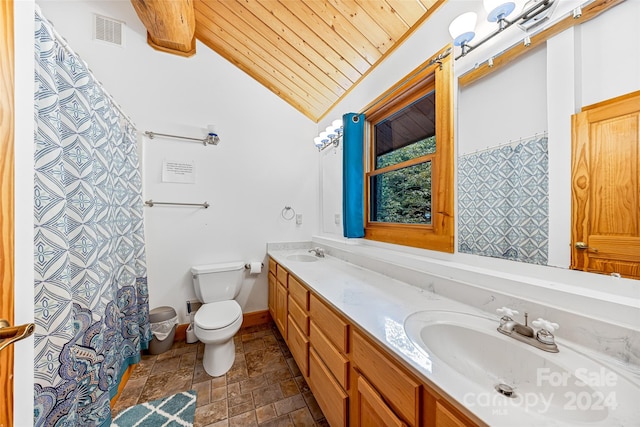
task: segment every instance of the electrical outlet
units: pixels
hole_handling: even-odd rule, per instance
[[[338,213],[337,212],[334,216],[334,222],[336,225],[340,225],[341,221],[341,215]]]
[[[300,212],[299,214],[296,214],[296,223],[297,225],[301,225],[302,224],[302,220],[303,216]]]

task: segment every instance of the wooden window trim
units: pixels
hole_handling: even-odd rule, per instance
[[[382,168],[373,170],[368,173],[368,177],[372,177],[381,174],[389,172],[407,167],[435,160],[435,154],[427,154],[429,155],[422,156],[403,162],[392,165]]]
[[[430,61],[423,63],[375,100],[363,111],[367,121],[367,148],[365,155],[365,239],[452,253],[454,249],[454,191],[453,170],[454,164],[453,147],[453,59],[449,54],[441,62],[429,65]],[[424,156],[377,170],[372,170],[375,159],[371,140],[375,124],[424,96],[435,89],[436,93],[436,153]],[[432,161],[432,221],[430,225],[416,224],[379,223],[370,221],[370,178],[382,173],[421,163]],[[449,45],[435,55],[443,54],[449,47]]]

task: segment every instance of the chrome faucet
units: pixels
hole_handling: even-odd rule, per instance
[[[309,253],[314,252],[317,257],[324,258],[325,256],[325,254],[324,249],[320,248],[321,247],[317,247],[313,248],[308,251]]]
[[[531,324],[538,329],[537,333],[532,327],[528,326],[528,313],[525,313],[525,324],[520,324],[511,317],[520,312],[505,307],[495,310],[502,315],[497,331],[511,337],[519,341],[526,343],[542,350],[555,353],[559,351],[554,339],[553,332],[560,327],[557,323],[550,322],[540,317]]]

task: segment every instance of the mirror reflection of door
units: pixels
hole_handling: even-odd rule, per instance
[[[6,319],[13,325],[14,311],[13,282],[14,274],[14,227],[13,223],[14,207],[14,171],[13,167],[14,157],[13,151],[14,141],[14,71],[13,0],[3,0],[0,4],[0,234],[0,319]],[[13,421],[13,346],[11,345],[0,351],[0,406],[0,427],[11,426]]]
[[[572,118],[572,252],[571,269],[617,275],[640,280],[640,91],[586,107]]]

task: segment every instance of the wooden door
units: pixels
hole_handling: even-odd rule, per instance
[[[0,319],[7,319],[12,325],[14,318],[14,298],[13,294],[14,266],[14,224],[13,220],[14,210],[14,96],[14,50],[13,27],[13,0],[5,0],[0,3],[0,234]],[[0,427],[11,426],[13,421],[13,346],[9,346],[0,352],[0,410]]]
[[[639,184],[640,162],[640,91],[587,107],[572,117],[572,269],[608,274],[617,273],[624,277],[640,279],[640,188]]]

